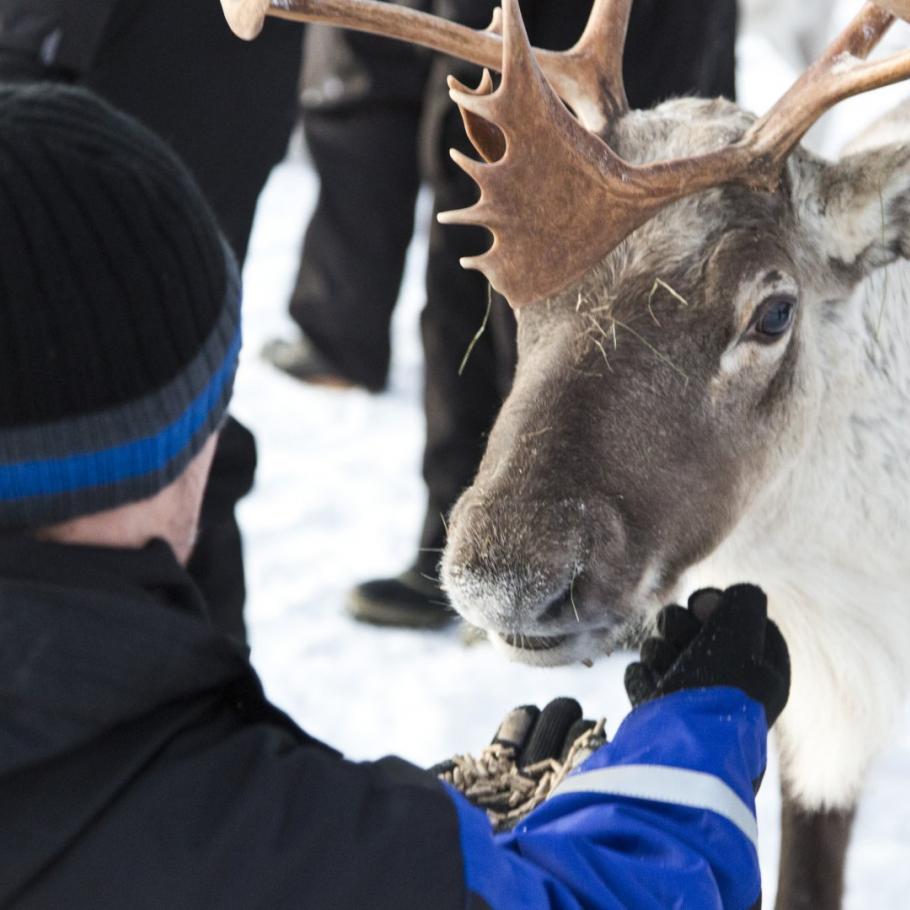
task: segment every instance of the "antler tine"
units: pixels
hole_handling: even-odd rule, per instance
[[[502,158],[506,151],[505,138],[501,130],[488,120],[460,106],[460,110],[467,135],[472,144],[486,162],[494,162]],[[481,81],[477,88],[473,90],[464,85],[453,76],[449,76],[447,81],[452,97],[457,93],[481,96],[490,95],[493,91],[493,83],[489,70],[484,69]],[[460,165],[464,170],[469,171],[464,165]]]
[[[754,160],[747,182],[756,187],[774,188],[786,158],[812,125],[828,110],[840,101],[857,94],[900,81],[910,76],[910,52],[902,52],[878,61],[863,62],[895,20],[894,14],[882,8],[885,4],[910,11],[910,4],[903,1],[886,0],[881,4],[868,2],[815,63],[811,65],[778,101],[752,128],[742,142],[751,149]]]
[[[899,17],[910,20],[910,0],[876,0],[877,5],[885,9]]]
[[[553,86],[563,98],[575,111],[588,128],[597,131],[602,129],[611,118],[629,109],[623,79],[623,57],[632,0],[595,0],[586,28],[576,45],[553,62],[552,67],[560,71]]]
[[[465,267],[478,268],[515,308],[560,293],[575,283],[621,241],[667,205],[686,196],[730,182],[775,191],[785,159],[817,117],[846,97],[910,77],[910,50],[876,62],[864,61],[895,18],[877,4],[868,1],[847,29],[777,103],[739,141],[697,156],[636,165],[624,161],[596,134],[626,108],[622,77],[622,49],[632,0],[595,0],[589,24],[576,46],[563,54],[531,48],[516,0],[503,0],[502,39],[493,27],[480,33],[423,13],[374,0],[273,0],[269,14],[357,29],[409,41],[503,72],[501,84],[495,91],[488,73],[476,91],[450,80],[450,94],[462,111],[469,134],[484,160],[478,161],[456,154],[455,159],[480,187],[480,198],[472,208],[440,214],[441,222],[483,226],[493,234],[493,244],[485,253],[461,261]],[[221,0],[236,21],[255,31],[257,10],[269,0]],[[891,10],[910,16],[910,0],[880,0]]]
[[[601,85],[613,98],[617,108],[623,110],[628,108],[623,79],[623,60],[632,0],[595,0],[587,26],[575,49],[579,55],[588,56],[595,64],[599,61],[597,69],[601,78]]]
[[[529,43],[516,0],[505,0],[503,79],[495,92],[488,79],[474,92],[451,79],[450,93],[468,123],[482,118],[503,136],[498,150],[474,141],[486,163],[453,152],[453,158],[475,181],[481,189],[480,200],[471,208],[439,214],[440,222],[483,226],[493,234],[493,245],[483,254],[461,260],[465,267],[479,269],[515,308],[557,293],[598,262],[604,254],[667,202],[638,178],[638,171],[621,160],[599,137],[582,126],[559,99],[539,67]],[[534,192],[521,192],[517,187],[534,188]]]
[[[312,22],[353,29],[414,43],[499,72],[502,68],[503,44],[494,20],[489,29],[475,30],[418,10],[376,0],[271,0],[221,0],[227,22],[239,37],[249,40],[259,35],[266,15],[302,22]],[[592,129],[602,129],[611,110],[623,110],[625,97],[621,77],[621,52],[630,0],[596,0],[586,31],[576,47],[566,52],[535,49],[534,54],[547,79],[556,91],[575,111],[584,124]],[[613,64],[603,65],[604,57]]]

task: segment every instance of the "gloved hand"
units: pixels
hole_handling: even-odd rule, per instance
[[[737,687],[764,706],[769,729],[773,725],[787,702],[790,683],[790,662],[786,644],[775,623],[767,618],[767,600],[763,591],[754,585],[740,584],[726,590],[706,589],[691,595],[688,610],[674,604],[664,608],[658,616],[657,635],[646,640],[641,650],[641,660],[626,669],[625,686],[633,706],[682,689],[721,686]]]
[[[570,698],[556,698],[541,711],[537,706],[524,706],[513,709],[500,725],[491,743],[513,748],[518,769],[525,768],[546,760],[564,761],[577,738],[595,726],[595,721],[582,718],[583,712],[578,702]]]
[[[490,745],[478,757],[458,756],[435,766],[429,771],[453,786],[478,807],[484,809],[496,830],[507,830],[543,801],[565,774],[583,761],[606,740],[602,725],[582,718],[581,706],[573,698],[559,698],[550,702],[542,711],[535,706],[524,706],[512,710],[500,725]]]

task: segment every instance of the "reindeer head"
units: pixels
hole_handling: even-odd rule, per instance
[[[494,426],[478,474],[451,514],[442,577],[457,609],[511,656],[540,665],[589,658],[634,636],[672,592],[683,571],[707,557],[727,536],[757,498],[767,494],[796,467],[826,395],[823,359],[840,355],[825,343],[833,328],[850,335],[849,291],[869,271],[910,252],[910,150],[891,146],[830,165],[798,150],[791,154],[775,193],[729,185],[689,197],[663,209],[564,292],[517,311],[519,360],[514,386]],[[611,132],[611,144],[629,162],[713,148],[749,130],[752,119],[727,102],[686,99],[624,117]]]
[[[848,95],[896,81],[910,73],[910,54],[875,63],[862,62],[894,18],[872,2],[770,112],[758,121],[724,101],[676,100],[648,112],[628,111],[621,76],[621,53],[631,0],[596,0],[588,27],[577,46],[563,55],[532,50],[514,0],[486,33],[476,33],[364,0],[295,0],[304,17],[327,21],[324,8],[348,10],[330,21],[404,37],[489,65],[501,60],[502,81],[496,90],[488,73],[476,91],[452,81],[449,88],[483,161],[455,157],[482,189],[477,204],[442,220],[483,225],[494,235],[492,248],[462,264],[481,269],[517,310],[519,359],[514,386],[491,434],[478,475],[452,512],[442,575],[454,606],[512,656],[541,664],[593,657],[635,633],[686,569],[703,559],[730,533],[753,499],[784,475],[799,455],[822,398],[817,325],[838,317],[838,306],[864,274],[906,252],[909,152],[896,147],[830,166],[797,148],[798,140],[823,111]]]
[[[755,497],[785,475],[800,454],[822,398],[818,322],[840,318],[838,305],[867,271],[893,259],[907,248],[908,151],[892,148],[831,166],[794,147],[844,64],[845,56],[866,56],[872,21],[879,27],[886,16],[870,6],[765,120],[757,121],[724,101],[677,100],[650,111],[612,113],[599,134],[584,133],[548,90],[525,42],[513,53],[507,6],[505,67],[501,89],[491,95],[488,79],[475,96],[456,84],[451,87],[486,165],[458,159],[483,189],[478,205],[446,219],[492,225],[496,241],[489,252],[465,264],[481,267],[514,303],[533,302],[536,288],[546,288],[543,299],[517,309],[519,361],[514,387],[494,427],[477,477],[451,514],[442,576],[455,607],[513,657],[540,664],[592,657],[631,636],[671,592],[683,571],[703,559],[729,534]],[[498,153],[475,124],[476,117],[497,124],[515,150]],[[508,177],[538,188],[529,200],[508,190]],[[690,195],[694,184],[713,187]],[[518,79],[520,99],[509,82]]]

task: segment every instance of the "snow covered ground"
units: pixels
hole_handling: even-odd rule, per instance
[[[245,276],[245,348],[233,410],[258,436],[261,460],[257,487],[241,509],[247,544],[253,658],[271,697],[313,734],[362,759],[395,752],[419,764],[429,764],[458,751],[476,751],[487,742],[499,718],[512,706],[566,694],[578,697],[590,715],[606,715],[613,731],[628,709],[621,680],[629,655],[616,655],[588,669],[581,666],[542,670],[507,663],[486,645],[465,648],[456,629],[440,633],[376,630],[350,622],[341,611],[345,590],[362,579],[398,572],[411,560],[424,500],[419,468],[423,429],[420,403],[421,361],[416,319],[421,305],[425,231],[414,241],[394,330],[395,354],[389,391],[382,395],[309,389],[283,376],[257,359],[264,341],[292,329],[283,308],[293,279],[300,237],[315,197],[316,179],[297,148],[275,172],[261,201]],[[859,817],[848,874],[848,910],[905,910],[910,900],[910,709],[889,748],[876,764]],[[748,0],[755,25],[741,46],[741,90],[746,106],[761,110],[770,101],[767,91],[787,85],[792,59],[811,32],[782,3],[768,16],[768,0]],[[759,801],[761,844],[767,906],[772,904],[778,840],[776,768],[771,768]],[[866,101],[837,113],[814,137],[817,148],[832,150],[889,102]],[[805,4],[815,8],[816,32],[831,11],[826,3]],[[835,22],[858,4],[841,0],[832,14]],[[423,225],[429,215],[425,198],[420,209]]]

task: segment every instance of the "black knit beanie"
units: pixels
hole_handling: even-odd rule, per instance
[[[183,165],[155,135],[84,90],[58,86],[0,86],[0,529],[35,528],[149,497],[174,480],[220,424],[231,393],[240,343],[240,289],[237,267],[198,188]]]

